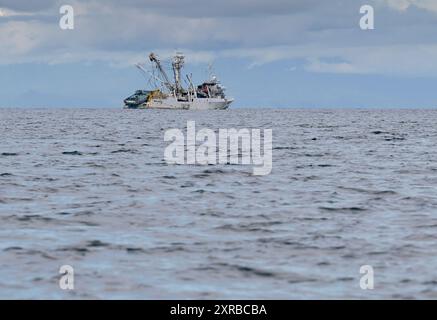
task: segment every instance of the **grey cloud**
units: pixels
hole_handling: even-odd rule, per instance
[[[54,6],[57,2],[57,0],[38,0],[34,1],[24,0],[0,0],[0,8],[4,8],[11,9],[17,11],[31,12],[38,11],[50,8]]]
[[[224,0],[220,1],[168,0],[126,0],[122,2],[113,0],[99,1],[70,0],[76,12],[76,26],[74,31],[61,31],[57,25],[59,14],[56,8],[62,2],[45,0],[35,3],[24,1],[0,1],[0,6],[25,12],[36,10],[40,13],[30,16],[0,18],[0,40],[5,49],[0,48],[0,63],[10,63],[31,60],[49,62],[100,60],[105,61],[130,61],[139,57],[149,50],[169,51],[181,48],[189,51],[200,60],[212,57],[241,57],[253,65],[284,59],[300,59],[308,61],[307,71],[318,72],[391,72],[409,56],[424,60],[416,69],[424,73],[426,62],[431,66],[428,70],[437,70],[431,54],[435,54],[437,14],[412,5],[405,13],[388,7],[382,0],[367,0],[376,6],[376,29],[369,32],[360,31],[358,24],[360,18],[359,9],[363,1],[357,0],[339,0],[335,1],[317,0]],[[361,51],[373,49],[378,53],[373,55]],[[414,46],[421,46],[421,52],[415,55]],[[332,59],[337,59],[340,63],[331,63]],[[398,69],[407,72],[405,68]]]
[[[216,0],[212,1],[186,0],[181,0],[177,1],[171,0],[124,0],[123,6],[159,13],[170,16],[199,17],[244,17],[274,15],[281,15],[294,13],[307,10],[311,10],[323,3],[323,1],[315,0],[276,0],[272,1],[264,0]],[[117,2],[111,1],[114,5]]]

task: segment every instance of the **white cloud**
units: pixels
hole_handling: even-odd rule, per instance
[[[0,17],[6,18],[13,17],[28,16],[32,16],[33,14],[29,12],[20,12],[5,8],[0,8]]]
[[[305,69],[312,72],[327,73],[360,74],[398,75],[413,76],[420,75],[433,76],[437,76],[437,44],[425,44],[416,46],[404,45],[388,45],[372,46],[350,47],[334,47],[328,48],[316,45],[292,46],[228,50],[221,52],[220,56],[227,57],[247,58],[253,61],[251,66],[257,66],[277,61],[293,59],[306,60]]]
[[[43,24],[36,22],[10,21],[1,25],[0,30],[0,43],[2,44],[0,52],[1,62],[4,63],[8,63],[16,59],[27,55],[31,53],[33,49],[37,48],[39,44],[45,41],[47,31]]]
[[[323,62],[318,59],[313,59],[307,64],[306,69],[306,70],[314,72],[327,73],[360,73],[359,70],[350,63],[346,62],[336,63],[331,63]]]
[[[412,6],[414,6],[418,8],[435,12],[437,12],[437,1],[435,0],[383,0],[388,6],[397,10],[401,11],[405,11]]]

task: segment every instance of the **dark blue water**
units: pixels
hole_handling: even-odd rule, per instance
[[[93,109],[0,109],[0,298],[131,298],[135,299],[184,298],[298,299],[313,298],[437,298],[437,111],[414,110],[265,110],[247,109],[203,112]],[[183,165],[167,165],[164,160],[164,131],[169,128],[185,128],[187,120],[194,120],[199,128],[248,128],[273,129],[273,170],[269,176],[252,176],[252,166],[228,165],[193,166]],[[66,264],[73,266],[75,271],[75,289],[68,293],[59,288],[59,267]],[[359,269],[363,265],[372,265],[375,273],[375,290],[361,290]]]

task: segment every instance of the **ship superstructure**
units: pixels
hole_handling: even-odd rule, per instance
[[[150,53],[149,59],[153,67],[152,72],[148,71],[141,63],[136,65],[143,73],[149,76],[149,84],[154,88],[151,90],[138,90],[131,96],[124,100],[125,108],[142,109],[175,109],[198,110],[204,110],[227,109],[234,99],[226,98],[225,89],[220,83],[216,76],[211,74],[208,80],[194,87],[191,75],[183,78],[182,73],[185,56],[178,52],[172,59],[171,67],[173,72],[173,80],[168,76],[162,63],[154,53]],[[183,82],[186,84],[185,88]]]

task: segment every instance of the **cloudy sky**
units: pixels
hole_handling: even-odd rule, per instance
[[[152,50],[164,58],[179,50],[187,55],[187,72],[193,72],[195,80],[200,81],[206,77],[208,63],[213,62],[215,71],[235,100],[236,107],[437,107],[437,0],[222,0],[218,1],[176,0],[37,0],[0,0],[0,106],[7,107],[35,106],[46,107],[120,107],[123,99],[135,90],[145,86],[145,78],[132,66],[135,62],[146,61],[146,55]],[[373,5],[375,12],[375,29],[364,31],[359,28],[360,7],[366,4]],[[63,30],[59,27],[60,7],[66,3],[75,9],[75,30]]]

